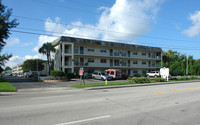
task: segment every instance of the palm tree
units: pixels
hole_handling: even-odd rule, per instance
[[[51,58],[51,52],[55,52],[55,48],[54,47],[51,43],[47,42],[48,43],[44,43],[40,49],[39,47],[39,51],[38,49],[39,53],[41,53],[47,56],[48,66],[49,66]]]

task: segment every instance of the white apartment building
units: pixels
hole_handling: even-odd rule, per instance
[[[83,67],[85,73],[91,73],[95,71],[104,71],[107,69],[120,69],[125,72],[132,76],[136,74],[144,74],[152,70],[156,70],[161,68],[162,62],[162,49],[157,47],[152,47],[144,46],[129,44],[114,42],[103,41],[97,40],[86,39],[70,37],[61,36],[61,37],[54,41],[53,42],[54,47],[55,45],[56,50],[54,62],[54,70],[61,70],[68,73],[78,73],[79,69]]]
[[[23,64],[18,65],[18,64],[12,68],[12,74],[23,74],[22,65]]]

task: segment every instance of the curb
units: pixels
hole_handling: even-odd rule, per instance
[[[16,92],[0,92],[0,96],[5,96],[12,95],[16,95],[18,93]]]
[[[55,88],[40,88],[26,89],[18,89],[18,92],[24,92],[37,91],[49,91],[62,90],[66,90],[70,88],[68,87],[59,87]]]
[[[170,82],[164,82],[150,83],[136,84],[121,85],[106,86],[92,87],[86,88],[84,88],[82,89],[91,90],[106,89],[118,88],[133,87],[137,87],[148,86],[159,85],[174,84],[186,83],[193,82],[200,82],[200,80],[193,80],[189,81],[184,81]]]

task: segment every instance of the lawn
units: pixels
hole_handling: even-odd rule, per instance
[[[72,87],[77,88],[91,87],[103,86],[107,86],[118,85],[122,85],[131,84],[133,83],[126,81],[128,82],[108,82],[108,85],[105,85],[105,83],[92,83],[83,85],[81,84],[72,85]]]
[[[17,90],[11,83],[7,82],[0,82],[0,92],[16,92]]]
[[[109,82],[109,80],[107,85],[104,84],[106,83],[96,83],[84,84],[86,85],[80,84],[72,85],[72,87],[77,88],[93,87],[104,86],[122,85],[133,84],[146,84],[151,83],[162,82],[166,82],[166,80],[162,78],[148,78],[143,77],[139,78],[132,78],[128,80],[126,81],[128,82]],[[199,78],[195,77],[190,77],[192,78],[186,77],[182,77],[184,78],[173,78],[173,80],[169,80],[168,82],[186,81],[191,80],[200,80]]]

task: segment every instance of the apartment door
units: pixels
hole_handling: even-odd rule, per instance
[[[149,67],[151,67],[151,61],[149,61]]]
[[[113,59],[110,59],[110,65],[112,68],[113,64]]]
[[[128,67],[130,67],[130,60],[128,60]]]
[[[128,73],[130,76],[130,69],[128,69]]]
[[[84,66],[84,58],[80,58],[80,66]]]
[[[82,46],[80,46],[80,54],[84,54],[84,47]]]
[[[113,56],[113,51],[114,50],[110,49],[110,56]]]
[[[128,57],[130,57],[130,51],[128,51]]]

